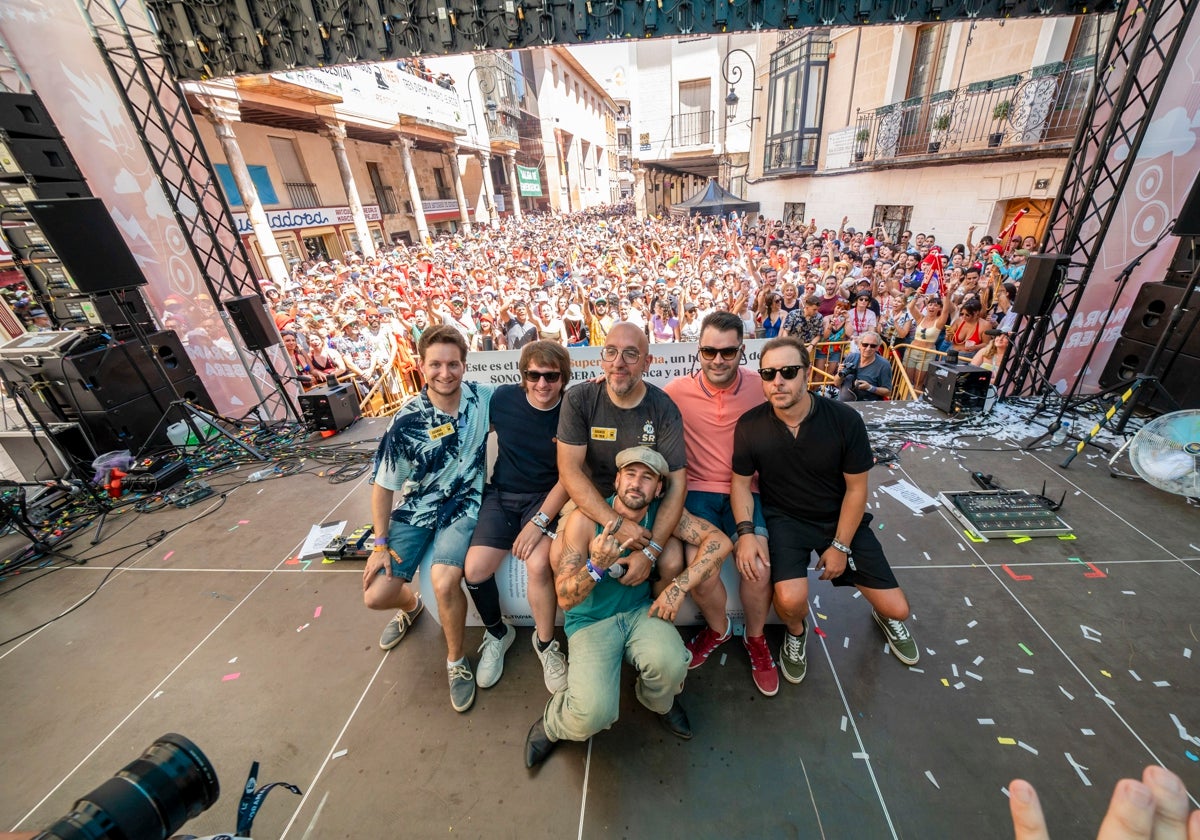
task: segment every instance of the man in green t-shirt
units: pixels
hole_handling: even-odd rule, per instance
[[[687,590],[718,573],[722,562],[732,549],[731,540],[709,523],[683,512],[673,534],[682,541],[698,547],[695,558],[654,599],[647,580],[631,585],[624,582],[625,560],[637,539],[620,543],[615,535],[624,519],[651,530],[669,467],[663,456],[647,446],[624,448],[616,457],[615,494],[607,500],[618,516],[602,526],[578,510],[571,513],[559,533],[564,546],[560,556],[552,559],[558,603],[563,610],[572,659],[567,688],[554,695],[527,735],[525,760],[528,768],[541,763],[561,740],[584,741],[612,725],[618,718],[621,663],[625,659],[638,670],[637,697],[675,735],[686,740],[692,736],[689,720],[676,698],[681,691],[691,657],[673,623]]]

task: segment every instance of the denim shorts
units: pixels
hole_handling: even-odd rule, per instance
[[[726,534],[737,544],[736,524],[728,495],[706,491],[688,491],[685,502],[685,508],[690,514],[710,522]],[[766,525],[760,502],[759,496],[756,492],[753,496],[753,519],[756,535],[767,537]]]
[[[429,556],[431,565],[440,564],[463,568],[466,554],[477,520],[472,517],[463,517],[443,528],[435,529],[414,526],[392,520],[388,531],[388,547],[401,559],[398,563],[394,556],[390,561],[392,575],[410,582],[424,558]]]

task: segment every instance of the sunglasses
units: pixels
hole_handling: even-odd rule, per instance
[[[880,347],[880,344],[870,343],[864,343],[860,342],[859,345],[861,348],[865,348],[876,349]]]
[[[778,368],[760,368],[759,373],[762,379],[767,382],[773,382],[777,374],[782,376],[784,380],[794,380],[801,371],[805,369],[802,365],[792,365]]]
[[[733,360],[739,356],[742,349],[742,344],[736,346],[719,348],[708,346],[699,346],[699,354],[703,360],[712,361],[719,354],[723,360],[729,361]]]
[[[525,381],[530,383],[534,383],[541,379],[545,379],[546,382],[551,384],[558,383],[562,377],[561,371],[547,371],[525,370],[523,374]]]

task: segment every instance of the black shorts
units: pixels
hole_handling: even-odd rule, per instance
[[[777,510],[766,508],[764,512],[767,524],[772,582],[805,578],[815,551],[819,556],[831,543],[836,533],[836,522],[826,525],[799,520]],[[890,589],[899,587],[881,546],[870,526],[873,516],[866,512],[850,543],[856,571],[847,566],[843,574],[831,581],[836,586],[861,586],[872,589]]]
[[[511,549],[522,528],[537,514],[548,493],[509,493],[495,489],[492,485],[487,485],[484,491],[476,527],[470,543],[471,547],[480,546],[507,550]]]

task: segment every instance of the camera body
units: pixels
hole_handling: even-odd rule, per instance
[[[852,365],[843,363],[841,367],[841,375],[843,379],[843,383],[849,383],[852,385],[856,381],[858,374],[858,369],[857,365]]]

